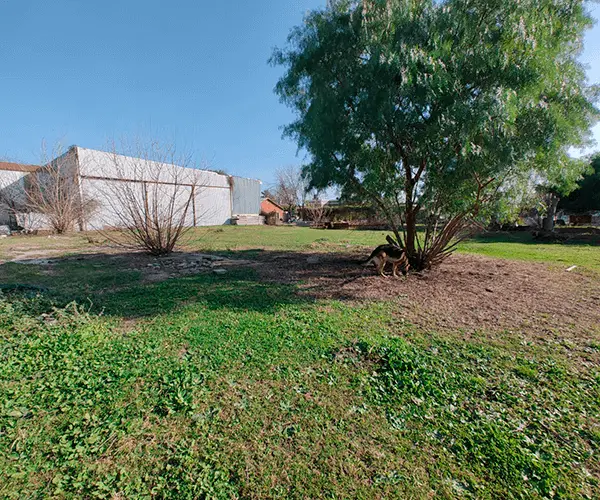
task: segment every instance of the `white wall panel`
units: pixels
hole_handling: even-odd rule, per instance
[[[229,181],[228,176],[209,171],[192,168],[185,168],[170,164],[154,162],[132,157],[76,147],[80,170],[80,175],[96,177],[167,182],[176,182],[184,184],[199,184],[225,188],[229,188]]]
[[[12,204],[13,202],[25,204],[24,177],[29,173],[9,170],[0,170],[0,225],[9,225],[10,219],[8,208],[5,203],[6,202]]]
[[[143,200],[142,183],[128,183],[121,181],[89,179],[84,178],[80,180],[84,199],[92,200],[96,209],[86,225],[88,229],[101,229],[122,226],[122,219],[117,213],[126,213],[126,202],[124,198],[125,190],[139,202]],[[203,226],[227,224],[231,218],[230,199],[230,191],[222,188],[196,187],[195,192],[194,203],[190,202],[185,219],[188,226]],[[148,197],[150,201],[157,199],[161,210],[166,210],[166,206],[172,198],[175,188],[169,185],[150,185],[148,187]],[[182,213],[192,190],[189,186],[178,186],[175,205],[177,213]]]
[[[123,212],[124,208],[119,202],[119,196],[114,194],[123,192],[122,183],[126,182],[131,192],[141,192],[142,182],[148,182],[148,188],[151,193],[156,189],[164,198],[164,203],[171,199],[174,189],[169,183],[186,184],[194,184],[194,203],[189,208],[186,220],[186,225],[193,226],[220,225],[229,223],[231,216],[231,189],[228,176],[208,171],[178,167],[168,164],[161,164],[140,159],[76,147],[79,162],[82,191],[85,197],[97,200],[99,207],[87,226],[92,229],[99,229],[121,225],[121,219],[116,214],[117,210]],[[178,186],[177,205],[183,206],[190,195],[191,186]]]

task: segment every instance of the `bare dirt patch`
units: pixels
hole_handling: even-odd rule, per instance
[[[17,246],[9,246],[4,249],[7,258],[0,260],[0,264],[11,262],[36,265],[45,263],[45,261],[63,258],[66,252],[92,256],[97,255],[113,254],[118,251],[116,248],[107,246],[91,246],[83,248],[65,246],[63,247],[47,247],[31,245],[29,246]]]
[[[383,278],[376,275],[374,268],[365,268],[360,265],[362,255],[322,254],[317,255],[282,254],[259,257],[259,273],[266,280],[298,284],[301,292],[319,298],[365,301],[376,300],[393,300],[398,304],[397,315],[420,327],[435,329],[460,330],[466,335],[479,331],[506,331],[526,335],[528,339],[549,342],[574,341],[586,350],[599,351],[589,344],[597,341],[600,330],[600,279],[597,275],[548,269],[544,264],[503,260],[471,255],[455,254],[438,268],[422,274],[410,274],[407,279]]]

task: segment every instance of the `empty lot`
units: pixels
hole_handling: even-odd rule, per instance
[[[0,495],[9,497],[48,496],[211,498],[304,498],[308,497],[393,498],[453,497],[492,498],[594,497],[600,485],[600,407],[600,247],[588,245],[535,244],[528,235],[506,234],[472,240],[437,270],[403,280],[380,278],[359,263],[386,235],[380,232],[323,231],[300,228],[228,228],[195,231],[181,252],[165,260],[124,252],[97,234],[0,239],[0,283],[5,291],[0,306],[0,391],[2,404],[0,442]]]

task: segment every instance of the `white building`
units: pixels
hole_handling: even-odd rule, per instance
[[[9,162],[0,162],[0,225],[5,226],[11,226],[16,223],[21,224],[25,222],[24,220],[15,221],[12,214],[16,212],[22,213],[25,218],[24,209],[26,200],[25,195],[25,184],[27,176],[38,170],[39,166],[21,164]]]
[[[102,229],[122,226],[123,199],[130,195],[138,198],[143,195],[148,203],[148,192],[158,197],[165,206],[175,198],[175,203],[189,205],[186,211],[186,226],[208,226],[230,224],[240,217],[260,224],[261,181],[225,175],[211,171],[179,166],[167,161],[172,159],[165,156],[163,162],[72,146],[66,153],[49,163],[64,172],[78,189],[82,201],[91,207],[89,214],[77,224],[79,230]],[[0,205],[0,224],[15,223],[5,203],[1,203],[1,193],[13,193],[16,189],[24,191],[28,175],[43,175],[47,167],[0,163]],[[38,229],[45,225],[38,222]]]

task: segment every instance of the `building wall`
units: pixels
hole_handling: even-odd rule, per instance
[[[183,216],[187,204],[186,226],[203,226],[220,225],[228,223],[231,217],[230,212],[230,199],[228,190],[205,187],[194,187],[194,195],[190,201],[192,190],[191,186],[175,186],[162,184],[148,184],[147,189],[149,201],[157,200],[161,213],[165,214],[169,213],[168,204],[174,196],[175,201],[173,213],[178,217]],[[82,178],[81,183],[84,199],[91,200],[91,204],[95,209],[87,222],[87,229],[103,229],[122,226],[127,219],[123,219],[119,214],[127,214],[128,199],[134,199],[137,203],[144,204],[143,184],[111,180],[86,179]]]
[[[38,176],[40,184],[44,184],[46,178],[53,178],[44,170],[57,165],[68,178],[67,182],[75,182],[77,175],[77,165],[75,152],[71,149],[44,166],[24,165],[0,162],[0,224],[17,225],[29,230],[47,230],[52,229],[48,217],[40,213],[31,212],[25,208],[29,200],[26,193],[27,177],[33,175]],[[20,204],[22,209],[16,213],[9,214],[6,204],[7,199],[11,204],[15,203]]]
[[[177,198],[176,206],[183,207],[189,199],[193,184],[194,195],[188,211],[186,225],[207,226],[229,224],[232,216],[232,194],[228,176],[209,171],[151,162],[140,159],[76,147],[80,168],[80,181],[85,198],[97,201],[96,211],[88,222],[88,229],[98,229],[123,225],[121,219],[116,215],[116,211],[123,211],[123,204],[118,201],[128,190],[130,195],[141,196],[143,182],[147,183],[149,192],[160,192],[163,200],[170,200],[175,193]]]
[[[198,184],[217,187],[229,188],[228,176],[214,172],[195,168],[183,167],[167,163],[161,163],[123,155],[117,155],[107,152],[88,149],[76,146],[72,148],[76,153],[79,166],[79,175],[90,178],[97,177],[108,179],[126,179],[139,181],[160,182],[171,183],[175,181],[180,184]]]
[[[283,221],[284,211],[284,210],[276,205],[270,200],[266,199],[261,202],[261,213],[266,214],[264,215],[271,213],[271,212],[275,212],[279,215],[279,219]]]
[[[231,180],[232,186],[232,212],[234,215],[241,214],[254,214],[258,215],[260,211],[261,189],[262,183],[257,180],[232,176]]]
[[[144,197],[141,183],[133,183],[124,181],[82,178],[80,182],[84,199],[89,200],[95,209],[88,220],[86,229],[101,229],[122,226],[124,220],[117,215],[126,213],[127,197],[132,197],[139,202],[143,202]],[[228,224],[231,218],[230,201],[230,190],[217,187],[201,186],[195,186],[194,195],[188,206],[186,221],[186,226],[207,226]],[[165,204],[175,197],[175,214],[182,213],[191,195],[192,190],[191,186],[181,186],[175,187],[171,185],[149,183],[147,189],[149,193],[148,200],[162,200],[162,211],[167,214]]]
[[[234,206],[238,213],[259,214],[261,181],[229,176],[209,171],[182,167],[73,146],[68,152],[52,162],[60,164],[61,169],[66,170],[78,187],[85,206],[91,209],[90,214],[83,222],[81,229],[100,229],[123,226],[123,218],[117,214],[125,212],[124,196],[128,195],[142,201],[144,182],[151,193],[155,190],[163,206],[176,196],[177,213],[187,204],[193,189],[194,194],[186,215],[186,226],[207,226],[229,224],[232,218]],[[23,180],[29,172],[0,171],[0,190],[7,184],[19,183],[24,186]],[[0,205],[0,224],[8,224],[8,212]],[[40,222],[35,229],[49,229],[48,223]]]
[[[25,202],[25,194],[24,183],[25,177],[29,174],[27,172],[0,170],[0,225],[11,225],[11,219],[7,204],[5,203],[21,202]]]

